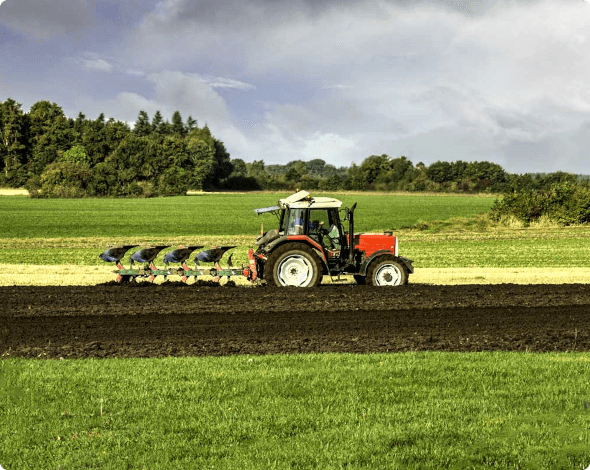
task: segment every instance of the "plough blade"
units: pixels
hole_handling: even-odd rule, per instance
[[[104,253],[98,257],[106,261],[115,261],[117,270],[113,271],[116,275],[116,282],[120,283],[134,280],[138,278],[145,279],[152,284],[158,276],[163,276],[165,281],[170,276],[179,276],[182,282],[186,283],[191,278],[197,279],[203,276],[211,276],[215,282],[219,282],[223,277],[231,278],[237,276],[245,277],[249,281],[253,283],[257,278],[257,267],[253,249],[248,250],[248,266],[234,267],[231,262],[231,254],[228,260],[229,267],[221,267],[216,258],[213,267],[203,267],[197,264],[192,269],[186,264],[186,260],[192,251],[203,247],[199,246],[193,246],[185,248],[180,248],[166,254],[164,258],[166,268],[160,268],[156,266],[154,259],[148,260],[142,268],[135,268],[131,262],[130,268],[125,268],[120,261],[125,251],[134,246],[116,247],[116,257],[112,256],[113,251],[107,251],[109,258]],[[202,253],[210,254],[213,250],[226,251],[234,247],[225,247],[217,248],[201,252],[198,256]],[[180,262],[182,267],[167,267],[170,262]],[[147,249],[136,251],[136,254],[141,252],[142,257],[136,256],[135,261],[142,259]],[[158,246],[150,249],[154,252],[163,248]]]

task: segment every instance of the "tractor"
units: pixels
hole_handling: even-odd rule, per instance
[[[265,231],[261,227],[261,234],[256,240],[257,250],[253,253],[256,264],[257,277],[263,279],[270,285],[283,286],[314,287],[321,283],[323,275],[338,276],[348,274],[353,276],[357,283],[378,286],[395,286],[408,284],[409,274],[414,272],[412,260],[398,255],[398,241],[391,231],[380,234],[354,234],[354,214],[356,203],[350,208],[341,209],[342,201],[328,197],[312,197],[307,191],[299,191],[289,197],[279,200],[278,205],[254,210],[257,214],[274,213],[278,220],[278,228]],[[348,231],[342,224],[348,220]],[[340,212],[344,212],[344,218],[340,219]]]

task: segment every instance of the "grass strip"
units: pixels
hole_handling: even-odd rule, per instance
[[[116,359],[98,360],[24,360],[5,358],[0,362],[0,379],[4,389],[0,407],[0,463],[8,469],[89,468],[214,469],[285,468],[402,468],[406,469],[487,468],[583,469],[590,465],[589,353],[536,354],[500,353],[430,353],[350,355],[318,354],[291,356],[240,356],[217,358]]]
[[[413,259],[416,268],[517,268],[527,267],[548,268],[590,267],[590,227],[547,229],[499,229],[482,232],[447,232],[429,233],[413,230],[398,230],[400,255]],[[104,262],[97,257],[110,245],[136,244],[142,247],[157,244],[168,244],[174,247],[201,244],[205,246],[236,245],[236,249],[232,250],[234,264],[247,263],[247,249],[253,246],[256,234],[250,235],[182,237],[100,237],[37,239],[0,239],[0,264],[105,266]],[[156,262],[161,265],[163,256],[169,250],[163,250]],[[128,260],[133,250],[123,259]]]

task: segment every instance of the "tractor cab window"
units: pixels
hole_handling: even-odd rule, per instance
[[[280,211],[279,220],[279,233],[282,235],[286,233],[286,222],[287,224],[286,210],[282,210]]]
[[[318,209],[310,211],[309,230],[309,236],[329,250],[340,250],[342,234],[337,209]]]
[[[304,234],[305,218],[305,209],[291,209],[289,212],[289,217],[287,225],[287,235],[300,235]]]

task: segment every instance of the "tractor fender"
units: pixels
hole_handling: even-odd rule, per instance
[[[288,240],[286,236],[279,236],[281,237],[277,238],[266,245],[263,249],[267,256],[279,245],[280,245]]]
[[[280,246],[284,245],[285,243],[300,242],[304,243],[310,247],[317,255],[321,262],[324,274],[328,272],[328,268],[327,261],[325,255],[321,249],[321,247],[318,243],[306,236],[282,236],[268,244],[264,249],[267,257],[276,249]]]
[[[368,258],[364,260],[359,269],[359,274],[364,276],[367,274],[368,266],[377,258],[383,255],[388,255],[392,256],[394,254],[390,251],[386,250],[379,250],[374,253]],[[412,264],[413,260],[403,257],[398,256],[394,256],[395,260],[402,263],[408,270],[410,274],[414,272],[414,268]]]

